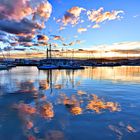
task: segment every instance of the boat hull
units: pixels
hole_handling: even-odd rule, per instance
[[[40,70],[44,70],[55,69],[59,69],[57,68],[59,67],[55,66],[49,65],[51,66],[38,66],[37,68]]]
[[[39,71],[40,70],[44,70],[55,69],[74,69],[72,70],[84,69],[84,67],[80,66],[72,66],[68,65],[64,66],[55,66],[49,65],[51,66],[38,66]]]
[[[8,70],[8,67],[6,66],[0,66],[0,70]]]

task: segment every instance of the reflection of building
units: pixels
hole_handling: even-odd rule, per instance
[[[96,67],[92,69],[93,68],[89,68],[85,69],[84,74],[81,75],[86,78],[89,77],[87,78],[97,79],[110,80],[115,82],[119,81],[126,82],[140,82],[140,67],[128,66],[124,66],[126,67],[97,67],[96,69]]]
[[[93,79],[110,80],[115,82],[119,81],[126,82],[140,82],[140,67],[138,66],[125,66],[121,67],[88,67],[84,70],[72,71],[65,70],[59,71],[60,70],[53,71],[52,81],[55,83],[62,81],[61,82],[63,83],[60,83],[65,85],[64,83],[68,82],[68,83],[76,81],[76,79],[81,80],[85,78]],[[77,83],[72,83],[75,84]]]
[[[138,66],[125,66],[121,67],[88,67],[84,70],[73,71],[69,70],[65,70],[59,71],[61,70],[56,70],[52,72],[52,82],[55,83],[59,83],[63,85],[65,88],[66,84],[70,84],[70,83],[74,85],[75,86],[77,82],[81,82],[80,81],[88,78],[89,79],[95,79],[106,80],[110,80],[114,82],[120,82],[118,81],[125,82],[140,82],[140,67]]]

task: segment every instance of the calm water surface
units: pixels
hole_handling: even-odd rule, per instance
[[[7,71],[0,71],[0,140],[140,140],[140,67],[113,67],[115,68],[107,67],[87,68],[84,70],[73,71],[73,70],[38,71],[36,67],[17,67]]]

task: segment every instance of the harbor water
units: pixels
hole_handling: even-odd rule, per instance
[[[83,70],[39,70],[35,67],[16,67],[9,70],[4,70],[0,71],[0,140],[140,140],[140,66],[122,66],[120,67],[87,67]]]

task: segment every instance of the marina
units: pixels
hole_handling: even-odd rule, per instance
[[[79,0],[0,0],[0,140],[140,140],[140,32],[139,28],[140,22],[140,0],[111,0],[91,0],[87,1]]]
[[[87,66],[96,67],[107,67],[124,66],[140,66],[140,59],[136,59],[122,60],[123,59],[115,60],[107,60],[101,59],[103,60],[97,59],[82,59],[84,60],[76,59],[72,59],[74,60],[68,59],[59,59],[55,58],[49,59],[49,58],[47,59],[36,60],[32,59],[12,59],[7,61],[5,60],[1,60],[0,64],[0,70],[7,70],[13,67],[20,66],[35,66],[39,69],[41,70],[56,69],[85,69],[83,68]]]

